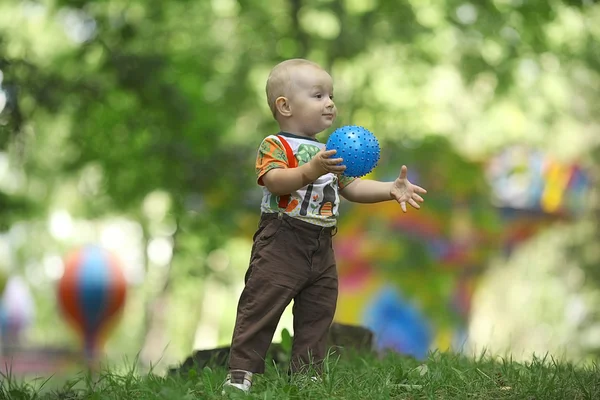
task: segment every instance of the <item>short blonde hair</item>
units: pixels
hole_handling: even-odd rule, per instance
[[[291,89],[291,70],[296,67],[306,65],[321,68],[319,65],[311,61],[304,59],[297,58],[283,61],[275,66],[271,71],[268,77],[266,85],[266,94],[269,107],[274,117],[277,118],[276,99],[282,96],[288,96]]]

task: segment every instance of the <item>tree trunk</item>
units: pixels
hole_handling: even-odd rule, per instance
[[[148,296],[145,307],[145,313],[144,336],[139,358],[139,362],[143,368],[148,368],[156,363],[163,358],[165,349],[170,341],[165,330],[168,325],[168,318],[169,302],[171,281],[172,259],[164,273],[161,287],[156,294]],[[173,254],[176,254],[177,241],[176,243],[178,228],[173,235]]]

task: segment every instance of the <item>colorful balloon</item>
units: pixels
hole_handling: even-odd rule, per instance
[[[74,251],[65,257],[65,270],[58,286],[58,301],[63,314],[70,324],[74,327],[81,337],[84,345],[84,349],[87,357],[93,359],[104,343],[108,335],[114,326],[124,306],[127,288],[125,279],[121,265],[117,257],[108,251],[96,246],[85,246]]]

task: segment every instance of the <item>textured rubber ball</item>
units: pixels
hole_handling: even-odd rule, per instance
[[[354,125],[348,125],[336,129],[330,136],[326,145],[327,150],[335,149],[337,154],[332,157],[339,157],[343,158],[346,169],[343,174],[350,177],[361,177],[369,173],[376,167],[380,157],[380,148],[378,140],[370,131],[363,127]]]

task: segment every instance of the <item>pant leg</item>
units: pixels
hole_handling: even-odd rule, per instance
[[[234,370],[238,369],[256,373],[263,373],[265,368],[265,358],[276,328],[283,312],[288,305],[308,279],[308,275],[301,273],[302,268],[295,268],[289,263],[290,253],[289,245],[295,238],[294,234],[281,219],[273,219],[266,224],[262,231],[256,235],[250,262],[250,266],[246,275],[246,284],[239,300],[235,325],[230,352],[229,369]]]
[[[308,285],[299,292],[294,299],[293,313],[294,317],[294,335],[292,353],[291,372],[300,372],[311,366],[320,372],[322,362],[327,352],[327,339],[330,326],[333,320],[336,308],[338,295],[338,278],[334,254],[331,245],[331,237],[320,239],[320,247],[313,258],[312,268],[313,272],[313,278]]]

